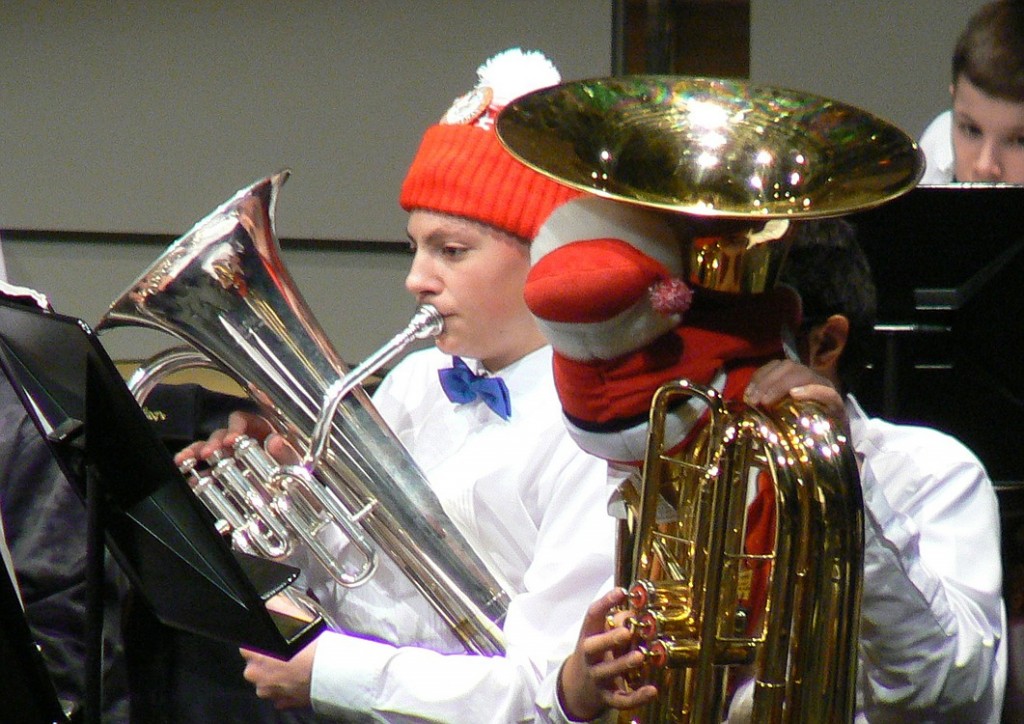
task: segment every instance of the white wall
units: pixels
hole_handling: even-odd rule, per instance
[[[46,291],[57,309],[94,324],[110,303],[162,250],[134,243],[75,243],[76,231],[180,235],[241,187],[286,165],[294,170],[277,203],[277,231],[281,238],[392,242],[388,251],[348,252],[326,243],[322,252],[285,248],[285,261],[315,313],[345,359],[359,361],[407,323],[413,305],[401,285],[409,258],[403,253],[405,216],[396,203],[399,186],[424,129],[475,83],[475,68],[494,52],[516,45],[545,50],[566,77],[604,76],[611,72],[612,0],[306,0],[106,1],[92,0],[25,0],[0,3],[0,224],[10,280]],[[138,357],[154,350],[150,335],[105,335],[113,357]],[[29,240],[19,230],[67,231],[60,242]]]
[[[315,188],[329,228],[345,229],[349,217],[369,218],[387,231],[369,232],[367,238],[402,239],[404,219],[393,200],[405,165],[423,127],[441,114],[451,99],[471,86],[476,65],[493,50],[515,44],[545,48],[557,60],[567,78],[606,74],[610,69],[610,0],[392,0],[283,3],[262,0],[198,3],[221,11],[198,15],[230,23],[223,34],[201,31],[205,49],[237,47],[245,36],[236,26],[252,26],[261,12],[288,12],[280,19],[290,27],[311,25],[299,10],[321,13],[340,7],[353,16],[365,56],[324,75],[329,84],[352,78],[362,83],[334,107],[347,111],[349,121],[371,119],[370,130],[353,131],[335,112],[313,123],[303,87],[295,88],[296,100],[270,108],[257,103],[242,120],[252,136],[266,141],[268,119],[291,118],[297,134],[281,133],[263,157],[239,141],[243,163],[230,170],[210,151],[185,161],[172,153],[167,160],[172,171],[150,172],[153,155],[139,155],[137,164],[120,157],[112,168],[81,169],[60,164],[47,149],[47,133],[36,139],[22,117],[18,138],[13,136],[10,98],[19,84],[38,78],[38,71],[20,79],[13,71],[24,64],[17,54],[45,51],[47,73],[74,76],[78,69],[61,67],[60,58],[79,36],[99,44],[105,37],[96,30],[97,17],[120,29],[119,13],[153,12],[151,25],[170,22],[167,7],[187,7],[169,2],[112,3],[61,1],[0,4],[0,180],[0,222],[11,280],[47,291],[59,310],[94,323],[113,299],[158,255],[160,248],[136,244],[21,241],[10,223],[16,197],[34,196],[33,216],[18,216],[31,229],[63,228],[46,214],[47,200],[62,196],[87,206],[99,197],[114,205],[118,198],[106,188],[118,174],[149,174],[131,181],[141,223],[154,218],[150,231],[179,234],[244,185],[319,142],[317,124],[342,130],[347,142],[334,141],[299,168],[282,191],[277,208],[281,237],[298,236]],[[752,79],[819,93],[860,105],[895,122],[914,136],[947,102],[949,56],[957,33],[981,0],[936,0],[894,3],[866,0],[752,0]],[[408,258],[395,248],[378,252],[341,252],[327,244],[322,252],[285,248],[285,260],[316,314],[345,359],[361,360],[406,323],[412,306],[401,285]],[[61,83],[62,93],[44,100],[35,129],[49,129],[45,116],[69,106],[81,115],[89,110],[72,85]],[[114,357],[136,357],[152,351],[151,342],[117,332],[107,338]],[[352,181],[358,166],[392,190],[371,194]],[[157,141],[151,126],[122,140],[140,154]],[[381,99],[371,92],[384,79],[398,81],[399,89]],[[404,131],[389,127],[393,114],[411,105]],[[147,124],[169,109],[151,96]],[[301,34],[267,52],[284,53],[301,44]],[[138,42],[120,30],[110,37],[138,50]],[[352,149],[371,149],[363,162],[345,160]],[[173,48],[162,47],[153,62],[169,62]],[[155,44],[161,35],[151,28],[140,36]],[[182,201],[172,215],[163,199]],[[360,238],[338,230],[328,238]],[[50,35],[33,41],[33,26]],[[27,144],[35,149],[31,155],[14,153]],[[197,52],[186,45],[176,50],[186,56]],[[230,107],[236,110],[242,96],[232,95]],[[418,19],[413,10],[423,10],[430,20]],[[246,46],[238,51],[247,57],[254,51]],[[377,24],[366,13],[380,12]],[[529,22],[540,13],[547,22]],[[382,148],[395,153],[385,161]]]
[[[496,51],[516,45],[546,49],[567,77],[607,74],[611,67],[611,0],[516,0],[499,4],[488,0],[142,0],[23,0],[0,3],[0,127],[4,136],[0,166],[0,227],[178,234],[236,190],[285,166],[294,170],[279,219],[281,237],[367,240],[403,238],[403,216],[393,199],[424,127],[438,119],[454,97],[473,87],[476,66]]]
[[[881,0],[751,0],[751,80],[798,89],[832,97],[861,107],[891,121],[916,139],[935,115],[949,107],[950,62],[954,43],[971,15],[986,0],[908,0],[892,2]]]

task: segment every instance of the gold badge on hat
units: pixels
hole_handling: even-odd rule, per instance
[[[444,125],[460,125],[472,123],[487,110],[493,98],[493,92],[491,88],[486,86],[480,86],[457,98],[439,122]]]

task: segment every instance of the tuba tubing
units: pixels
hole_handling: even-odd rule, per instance
[[[645,654],[645,663],[628,681],[634,687],[653,682],[664,695],[640,710],[620,712],[620,724],[724,721],[726,714],[729,668],[746,666],[754,678],[752,722],[849,722],[854,716],[858,628],[863,571],[863,504],[856,464],[844,431],[815,404],[785,401],[769,412],[723,400],[717,391],[682,379],[662,385],[652,400],[650,434],[642,479],[625,482],[626,517],[620,521],[618,584],[631,590],[627,606],[637,648]],[[746,523],[748,486],[761,475],[769,476],[775,513],[773,542],[767,551],[747,551],[743,535]],[[697,400],[707,411],[707,418],[680,449],[666,439],[665,416],[681,400]],[[744,571],[748,565],[767,571],[765,601],[749,610],[744,603]],[[673,501],[674,515],[666,514],[667,501]]]
[[[297,479],[309,477],[324,510],[342,509],[358,528],[351,537],[364,538],[392,558],[470,652],[491,656],[505,651],[501,629],[510,598],[442,508],[420,469],[381,417],[358,382],[416,338],[404,332],[350,374],[309,309],[282,262],[274,227],[276,197],[289,172],[282,171],[243,189],[179,238],[113,303],[96,328],[101,331],[122,326],[146,326],[180,338],[191,349],[177,353],[179,362],[219,369],[237,381],[257,404],[263,414],[297,451],[307,451],[302,464],[273,472],[271,487],[298,487]],[[422,308],[411,325],[435,334],[441,323]],[[156,384],[152,377],[139,383],[139,390]],[[165,371],[174,365],[160,363]]]

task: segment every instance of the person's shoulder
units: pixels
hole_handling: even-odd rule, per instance
[[[926,168],[921,182],[926,184],[931,183],[950,183],[953,179],[954,171],[953,164],[952,129],[952,113],[949,109],[934,118],[929,124],[921,136],[919,146],[925,155],[926,161]]]
[[[974,452],[958,438],[936,428],[919,425],[895,423],[878,418],[873,418],[868,421],[865,438],[877,453],[899,459],[901,465],[940,472],[967,465],[983,469],[983,464]]]
[[[917,519],[921,524],[963,516],[995,524],[998,519],[998,503],[994,485],[983,463],[969,447],[953,436],[932,427],[892,423],[875,418],[870,421],[865,438],[856,442],[865,505],[877,514],[883,509],[877,507],[883,495],[887,506],[893,510]]]
[[[922,144],[934,142],[938,140],[947,140],[952,127],[952,113],[951,109],[947,109],[938,114],[927,126],[920,139]]]

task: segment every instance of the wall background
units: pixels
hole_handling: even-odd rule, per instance
[[[0,5],[0,219],[9,279],[47,292],[57,309],[95,323],[108,305],[163,249],[162,234],[173,239],[250,181],[287,165],[295,173],[281,193],[276,215],[286,263],[311,307],[346,360],[359,361],[406,323],[413,306],[404,289],[404,216],[395,203],[398,186],[423,129],[438,118],[452,99],[472,86],[476,66],[494,51],[514,45],[544,49],[557,61],[565,79],[604,75],[611,71],[612,0],[374,0],[163,2],[37,0]],[[885,4],[871,1],[751,0],[751,79],[819,93],[859,105],[899,124],[914,137],[947,102],[949,55],[958,32],[981,0]],[[159,346],[153,334],[114,331],[103,337],[114,357],[142,357]]]

